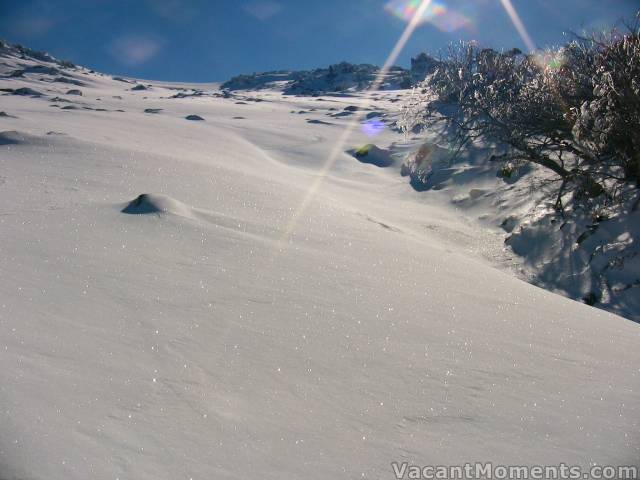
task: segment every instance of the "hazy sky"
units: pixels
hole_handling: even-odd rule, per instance
[[[196,81],[224,80],[235,74],[278,69],[302,69],[323,66],[343,60],[382,64],[406,25],[402,16],[409,14],[412,0],[116,0],[0,0],[0,38],[13,43],[19,43],[103,72],[154,79]],[[499,0],[434,0],[424,23],[420,26],[400,57],[398,64],[408,65],[410,57],[421,51],[436,52],[452,40],[472,39],[496,48],[525,47]],[[640,0],[511,0],[534,42],[539,46],[562,43],[564,32],[606,28],[622,18],[632,18],[640,8]]]

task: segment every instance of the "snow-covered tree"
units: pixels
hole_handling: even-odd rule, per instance
[[[500,152],[491,159],[507,162],[531,162],[553,171],[560,182],[556,205],[561,208],[565,197],[583,201],[599,197],[609,200],[620,200],[622,191],[636,193],[640,182],[640,32],[637,23],[622,33],[615,31],[606,36],[575,39],[563,47],[526,55],[516,49],[505,52],[480,47],[474,43],[461,43],[451,47],[432,73],[418,85],[405,105],[400,125],[406,132],[427,128],[439,132],[460,151],[473,142],[496,145]]]

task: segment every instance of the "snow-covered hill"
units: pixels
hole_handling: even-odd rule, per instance
[[[310,71],[279,71],[239,75],[223,83],[220,87],[226,90],[243,90],[280,89],[286,94],[291,95],[315,96],[329,93],[359,92],[370,88],[380,71],[380,67],[368,64],[355,65],[347,62],[343,62],[326,68],[320,68]],[[385,74],[380,89],[384,90],[394,90],[411,87],[411,73],[400,67],[394,67]]]
[[[223,90],[260,90],[264,89],[281,90],[288,95],[302,95],[315,96],[325,94],[333,94],[349,92],[353,93],[369,89],[380,74],[380,67],[369,64],[354,64],[346,62],[342,62],[328,67],[301,71],[277,71],[238,75],[220,85]],[[384,73],[379,84],[379,90],[388,90],[407,89],[419,81],[423,80],[427,74],[432,73],[438,64],[437,60],[424,52],[411,59],[410,69],[394,66]]]
[[[394,478],[391,461],[438,465],[480,461],[499,464],[640,465],[640,327],[635,323],[537,288],[494,266],[503,255],[502,235],[477,223],[478,212],[452,207],[446,196],[417,193],[399,173],[403,152],[414,148],[391,128],[401,91],[379,92],[370,104],[362,92],[340,97],[292,97],[273,91],[223,93],[213,85],[188,85],[115,78],[4,48],[0,62],[0,320],[0,479],[61,479]],[[321,184],[325,163],[359,108],[363,110],[363,128],[351,136]],[[364,151],[375,154],[376,162],[365,161]],[[359,148],[374,141],[380,148]]]

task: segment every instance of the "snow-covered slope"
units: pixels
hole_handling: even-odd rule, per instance
[[[83,85],[59,82],[59,73],[32,68],[50,64],[6,53],[0,61],[0,106],[0,224],[0,479],[62,479],[393,478],[392,461],[422,465],[490,461],[500,464],[640,464],[640,330],[637,324],[539,289],[493,267],[488,259],[500,253],[502,240],[441,201],[414,191],[399,174],[400,164],[380,149],[386,168],[362,161],[345,152],[371,142],[362,131],[352,136],[319,188],[317,180],[327,159],[363,97],[283,97],[279,92],[237,93],[228,98],[207,86],[125,81],[64,66],[64,76]],[[384,124],[392,118],[397,92],[383,92],[368,109]],[[388,127],[375,140],[381,146],[402,140]]]
[[[640,223],[640,194],[632,186],[626,193],[626,201],[612,202],[602,197],[588,205],[578,201],[570,203],[566,197],[562,212],[556,207],[558,192],[557,179],[547,169],[522,161],[505,163],[492,160],[500,150],[495,146],[476,142],[457,152],[439,132],[425,131],[408,144],[391,146],[389,156],[400,155],[402,159],[401,174],[408,177],[412,186],[429,197],[429,202],[444,201],[460,208],[460,213],[472,217],[491,230],[502,230],[506,247],[494,257],[494,263],[510,270],[521,278],[541,287],[640,322]]]

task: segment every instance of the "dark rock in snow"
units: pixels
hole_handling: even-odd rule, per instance
[[[204,121],[204,118],[201,117],[197,115],[189,115],[185,117],[185,119],[193,121]]]
[[[12,72],[11,76],[16,77],[21,77],[25,74],[32,73],[36,74],[51,75],[58,75],[61,73],[59,69],[53,67],[42,65],[36,65],[32,66],[29,66],[19,70]]]
[[[190,217],[192,213],[192,209],[181,202],[165,195],[146,193],[140,195],[125,206],[121,211],[122,213],[136,215],[147,215],[154,214],[159,216],[170,215],[175,215],[185,217]]]
[[[15,90],[13,90],[12,94],[14,95],[27,96],[38,96],[38,97],[43,95],[42,93],[36,90],[27,87],[23,87]]]
[[[307,123],[311,124],[330,125],[334,125],[333,123],[327,122],[317,119],[309,119],[308,118]]]
[[[56,77],[52,82],[69,84],[79,86],[85,86],[85,83],[79,80],[73,78],[61,76],[60,77]]]
[[[388,150],[381,149],[375,145],[371,144],[367,144],[357,149],[348,152],[361,162],[371,164],[380,167],[390,167],[395,161]]]

